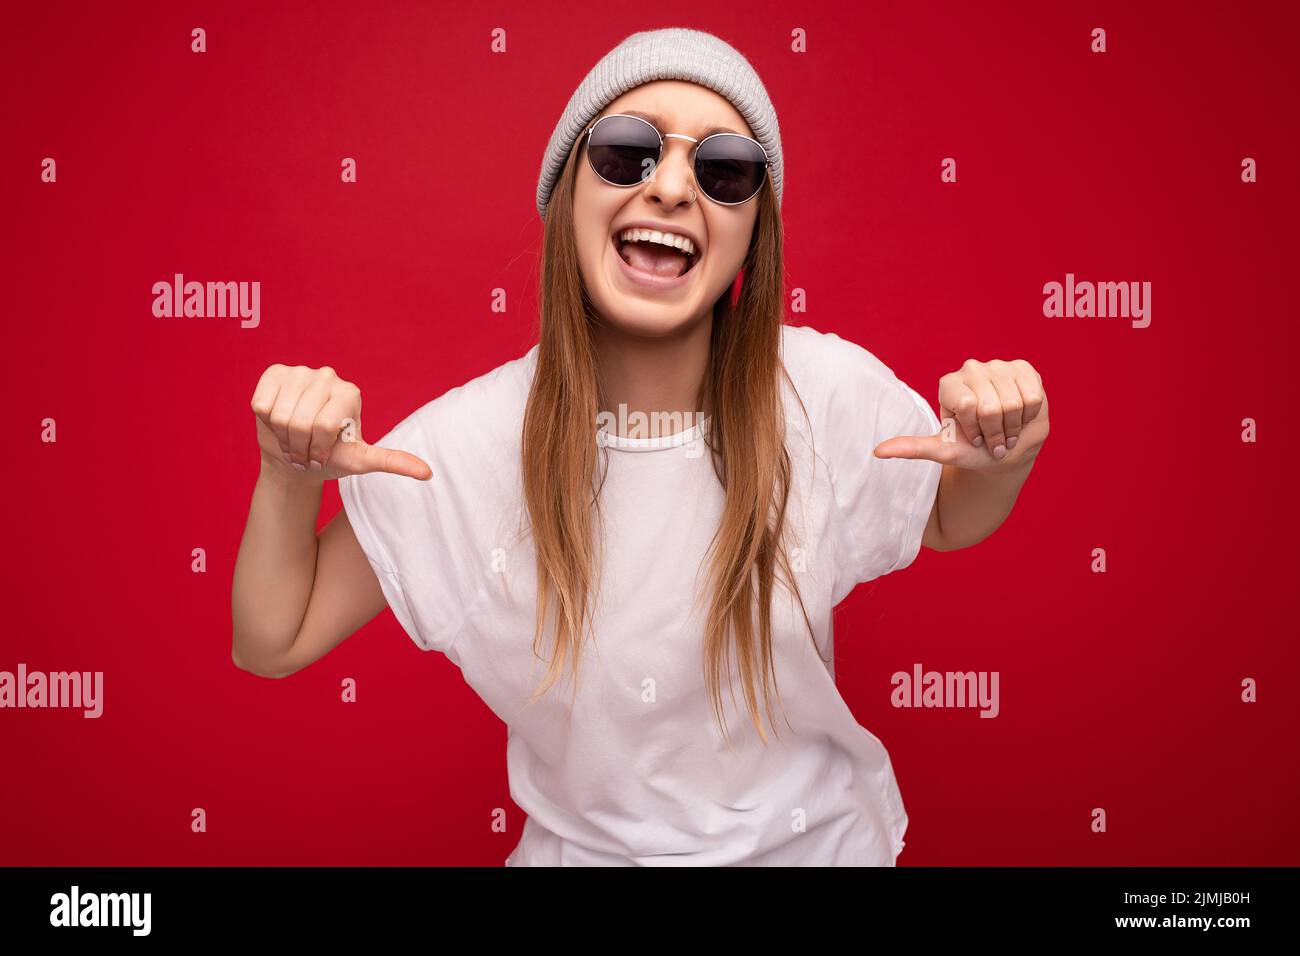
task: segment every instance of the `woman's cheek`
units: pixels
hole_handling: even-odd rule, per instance
[[[735,240],[730,240],[723,246],[715,247],[714,252],[721,248],[722,256],[713,256],[714,261],[710,263],[706,261],[705,266],[709,268],[708,282],[715,298],[732,285],[744,259],[744,246],[739,246]],[[706,253],[706,259],[712,257]]]

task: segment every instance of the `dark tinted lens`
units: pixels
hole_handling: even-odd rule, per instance
[[[726,203],[740,203],[752,197],[761,187],[766,171],[766,158],[757,142],[732,134],[717,134],[702,142],[696,154],[696,176],[702,190],[715,201]]]
[[[611,116],[599,120],[589,136],[588,154],[593,170],[602,178],[616,185],[627,186],[635,185],[652,174],[659,157],[660,141],[653,127],[635,117]]]

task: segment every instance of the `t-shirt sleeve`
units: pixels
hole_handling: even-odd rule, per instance
[[[456,454],[457,424],[449,411],[447,394],[412,413],[378,440],[365,436],[370,444],[410,452],[427,462],[434,474],[426,481],[381,472],[339,478],[340,497],[353,531],[377,577],[392,612],[417,647],[447,653],[457,637],[480,587],[474,573],[473,553],[472,502],[465,501],[464,456]]]
[[[837,604],[858,584],[908,566],[915,558],[936,497],[942,465],[926,460],[876,458],[873,451],[879,443],[896,436],[935,435],[941,428],[939,420],[926,401],[867,350],[832,334],[828,376],[830,391],[826,402],[821,454],[830,466],[833,495],[833,520],[841,527],[833,599]]]

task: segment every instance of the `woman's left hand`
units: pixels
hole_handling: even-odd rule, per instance
[[[888,439],[874,449],[878,458],[925,459],[965,469],[992,471],[1012,470],[1033,462],[1049,432],[1047,399],[1040,375],[1026,360],[978,362],[970,358],[958,370],[941,377],[939,389],[942,429],[934,436],[901,436]]]

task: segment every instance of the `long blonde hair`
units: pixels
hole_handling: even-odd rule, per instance
[[[732,655],[738,660],[748,711],[762,741],[768,740],[759,716],[758,687],[770,722],[772,690],[780,700],[773,663],[771,613],[776,572],[779,568],[814,635],[783,544],[792,467],[786,444],[780,380],[788,375],[779,355],[784,313],[781,220],[769,177],[759,195],[756,223],[742,268],[743,284],[734,302],[731,288],[714,303],[709,365],[698,397],[708,397],[711,408],[706,440],[725,498],[724,513],[710,546],[709,592],[711,597],[705,628],[704,671],[712,706],[725,740],[727,733],[720,692],[724,670],[730,685]],[[533,700],[550,688],[571,658],[575,687],[581,648],[599,578],[592,512],[599,513],[602,479],[595,433],[598,410],[603,407],[592,326],[596,319],[581,280],[573,226],[573,194],[581,142],[571,153],[547,206],[539,293],[540,323],[537,362],[525,413],[522,440],[522,472],[525,500],[536,551],[538,596],[534,654],[538,654],[549,611],[555,618],[555,638],[547,672]]]

